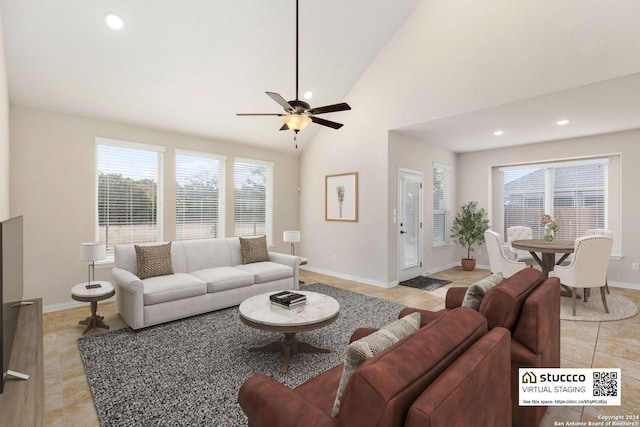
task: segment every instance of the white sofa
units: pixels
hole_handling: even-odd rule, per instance
[[[117,304],[120,314],[132,329],[138,329],[215,310],[237,305],[250,296],[270,291],[299,288],[298,270],[301,258],[293,256],[269,251],[269,261],[242,264],[242,253],[239,238],[208,239],[171,242],[171,257],[173,274],[151,277],[144,279],[139,279],[136,251],[133,244],[115,246],[115,265],[112,271],[112,279],[116,286]]]

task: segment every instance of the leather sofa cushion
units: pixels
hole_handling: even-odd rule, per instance
[[[254,263],[236,266],[236,269],[244,271],[253,275],[255,284],[258,284],[293,277],[294,273],[292,268],[288,266],[268,261],[263,262]]]
[[[207,293],[216,292],[244,286],[249,286],[254,284],[254,278],[253,274],[247,272],[234,267],[216,267],[218,268],[213,268],[196,271],[191,274],[205,282],[207,285]]]
[[[428,385],[475,342],[487,332],[487,321],[477,312],[465,307],[461,307],[448,312],[411,335],[401,340],[390,348],[365,361],[353,374],[344,392],[338,419],[340,425],[402,425],[404,417],[412,403]]]
[[[463,300],[461,306],[469,307],[477,311],[485,295],[489,290],[503,281],[503,276],[501,272],[494,273],[489,276],[478,281],[469,286],[466,292]]]
[[[483,299],[480,305],[479,312],[487,319],[489,329],[500,326],[511,330],[518,318],[523,304],[526,299],[543,280],[542,274],[539,270],[531,268],[526,268],[515,274],[489,290]]]
[[[184,273],[176,273],[169,275],[152,277],[143,280],[144,298],[144,305],[151,305],[206,294],[207,290],[207,286],[205,282],[194,276]]]

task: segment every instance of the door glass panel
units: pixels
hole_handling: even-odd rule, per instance
[[[403,268],[410,268],[418,265],[419,261],[419,230],[420,220],[419,216],[420,202],[420,193],[419,182],[404,176],[403,188],[404,192],[403,209],[404,216],[402,229],[405,233],[402,234],[402,243],[404,247]]]

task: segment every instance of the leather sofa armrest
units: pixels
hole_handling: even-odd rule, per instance
[[[350,338],[349,343],[351,343],[359,339],[369,335],[379,330],[378,328],[368,328],[362,327],[364,328],[359,328],[354,331]]]
[[[302,397],[298,393],[263,374],[257,374],[246,380],[239,390],[238,401],[248,418],[248,425],[252,427],[267,427],[278,426],[285,427],[289,426],[296,427],[302,423],[309,426],[337,426],[337,420],[324,412],[311,402]]]
[[[466,287],[452,287],[447,290],[446,298],[445,303],[445,308],[450,309],[456,308],[461,306],[465,295],[468,288]]]
[[[401,318],[412,313],[416,312],[420,313],[421,317],[421,327],[422,327],[443,315],[446,311],[442,310],[436,312],[422,309],[408,307],[405,308],[399,313],[398,318]]]

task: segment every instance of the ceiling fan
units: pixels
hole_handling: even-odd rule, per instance
[[[296,0],[296,89],[295,87],[296,96],[295,100],[287,101],[279,94],[274,92],[266,92],[266,94],[283,107],[285,113],[237,113],[238,116],[282,116],[285,123],[279,130],[293,130],[296,135],[301,130],[305,128],[310,122],[336,129],[342,128],[343,124],[317,117],[316,115],[340,111],[349,110],[352,108],[346,103],[341,103],[312,108],[308,103],[299,99],[298,94],[298,34],[299,19],[298,14],[298,6],[299,0]],[[295,142],[296,136],[294,137]]]

